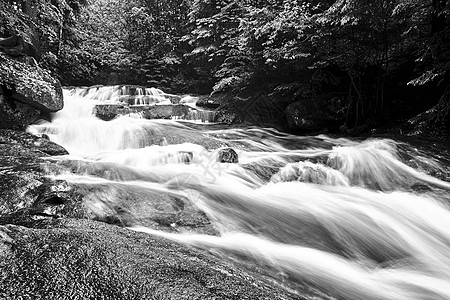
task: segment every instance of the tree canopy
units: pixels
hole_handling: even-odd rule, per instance
[[[287,103],[307,98],[333,100],[346,115],[345,126],[355,127],[364,122],[383,122],[392,118],[411,116],[434,105],[449,86],[449,34],[450,4],[445,0],[328,0],[324,1],[280,0],[176,0],[160,1],[138,0],[123,1],[117,0],[34,0],[30,1],[6,1],[15,9],[31,16],[34,21],[45,23],[48,46],[42,64],[54,71],[64,84],[76,85],[129,83],[160,87],[172,92],[185,92],[223,94],[245,99],[262,91],[274,99],[281,99]],[[52,13],[29,9],[33,5],[45,3],[55,8]]]

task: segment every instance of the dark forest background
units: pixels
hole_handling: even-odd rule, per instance
[[[282,110],[296,111],[295,115],[316,115],[312,119],[326,121],[325,125],[347,131],[398,124],[434,107],[431,115],[422,115],[417,122],[432,118],[435,126],[447,126],[449,109],[450,27],[450,4],[444,0],[336,0],[314,1],[286,0],[248,0],[236,1],[202,0],[171,0],[161,1],[139,0],[34,0],[30,1],[2,1],[0,5],[0,36],[20,35],[29,44],[39,65],[51,71],[64,85],[133,84],[157,87],[171,93],[211,94],[232,109],[259,97]],[[291,122],[301,122],[293,116]]]

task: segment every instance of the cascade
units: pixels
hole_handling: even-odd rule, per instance
[[[101,113],[112,114],[127,115],[134,118],[146,118],[145,112],[149,106],[161,106],[156,114],[150,114],[153,116],[160,116],[160,118],[171,118],[175,120],[182,120],[198,122],[206,122],[213,123],[217,118],[217,112],[211,111],[196,107],[197,98],[189,96],[182,97],[177,95],[164,93],[162,90],[154,88],[147,88],[136,86],[118,86],[99,86],[64,89],[66,97],[76,97],[91,101],[95,106],[99,106]],[[131,109],[120,110],[125,107]]]
[[[324,295],[338,299],[450,299],[450,162],[448,150],[442,147],[442,153],[435,154],[425,145],[411,145],[395,137],[358,140],[325,136],[296,136],[263,127],[234,128],[218,124],[197,124],[175,120],[151,120],[121,116],[109,121],[100,120],[92,114],[96,101],[115,102],[126,94],[134,93],[138,102],[147,97],[166,97],[161,90],[116,86],[64,90],[65,108],[53,115],[52,122],[43,121],[28,128],[34,134],[47,134],[49,138],[65,147],[71,154],[54,158],[64,170],[49,170],[49,178],[64,180],[85,192],[83,200],[88,210],[99,219],[114,217],[121,220],[129,229],[160,236],[195,247],[201,251],[212,251],[220,257],[245,267],[252,264],[281,286],[286,285],[297,290],[300,295],[306,286],[320,290]],[[231,147],[238,153],[239,163],[218,163],[217,158],[222,147]],[[195,110],[186,119],[210,121],[214,118],[209,113]],[[149,105],[146,100],[135,105]]]

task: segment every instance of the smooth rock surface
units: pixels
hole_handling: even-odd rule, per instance
[[[307,299],[294,294],[259,275],[218,259],[209,254],[200,252],[168,240],[93,221],[81,220],[36,221],[33,228],[10,225],[0,227],[0,299],[175,299]]]

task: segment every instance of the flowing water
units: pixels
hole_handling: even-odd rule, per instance
[[[147,120],[124,116],[106,122],[92,116],[93,101],[78,90],[65,93],[65,108],[54,115],[52,123],[44,121],[28,129],[35,134],[45,134],[68,149],[70,155],[54,158],[65,170],[49,171],[49,177],[65,180],[83,190],[86,207],[98,218],[118,220],[131,229],[165,237],[253,268],[301,294],[301,286],[311,286],[323,292],[324,298],[349,299],[450,299],[450,165],[448,149],[431,144],[422,147],[388,138],[358,139],[334,138],[323,135],[306,137],[289,135],[274,130],[253,127],[233,128],[218,124],[203,125],[173,120]],[[217,162],[219,150],[229,146],[237,152],[239,160],[237,164]],[[102,95],[104,102],[118,94]]]

